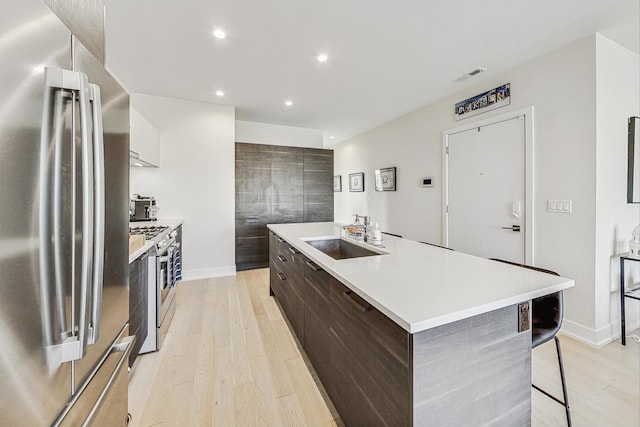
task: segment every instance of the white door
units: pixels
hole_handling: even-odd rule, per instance
[[[521,116],[510,119],[462,131],[450,133],[447,138],[446,197],[448,211],[447,215],[445,237],[447,246],[457,251],[488,258],[497,258],[525,264],[525,227],[526,223],[525,188],[525,118]]]

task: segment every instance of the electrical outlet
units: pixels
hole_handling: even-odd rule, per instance
[[[528,301],[524,303],[518,304],[518,332],[522,332],[526,331],[530,329],[530,306]]]

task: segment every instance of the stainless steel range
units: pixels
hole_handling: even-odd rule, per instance
[[[144,234],[147,241],[152,241],[155,245],[149,252],[148,270],[149,284],[148,319],[148,328],[149,332],[146,339],[141,348],[140,353],[146,353],[159,350],[165,337],[175,311],[175,296],[177,279],[175,272],[175,258],[180,245],[176,240],[177,232],[166,226],[138,226],[130,228],[130,234]]]

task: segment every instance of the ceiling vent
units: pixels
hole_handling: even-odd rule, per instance
[[[461,82],[477,75],[487,70],[486,68],[478,67],[470,72],[461,76],[458,78],[453,81],[459,83]]]

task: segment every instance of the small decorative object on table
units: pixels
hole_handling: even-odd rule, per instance
[[[355,173],[349,174],[349,191],[352,192],[364,192],[364,172],[358,172],[360,173]]]
[[[396,167],[391,167],[389,168],[375,169],[375,191],[396,191]]]

